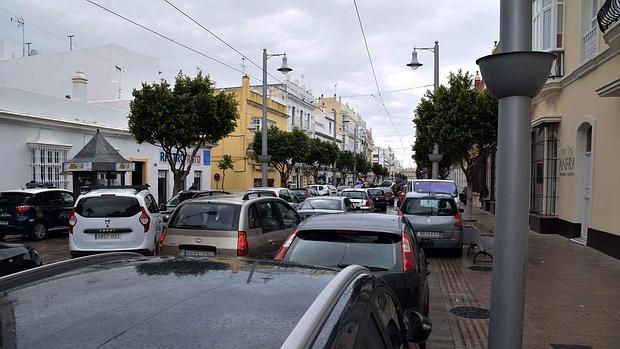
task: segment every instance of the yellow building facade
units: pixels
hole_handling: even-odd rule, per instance
[[[558,233],[620,259],[620,229],[616,220],[620,207],[620,24],[617,20],[609,25],[597,21],[597,14],[607,11],[604,0],[534,0],[532,24],[533,30],[533,49],[554,52],[557,57],[548,80],[540,94],[533,99],[531,120],[532,128],[532,154],[530,216],[531,229],[543,233]]]
[[[260,128],[262,109],[262,95],[250,90],[250,78],[243,75],[241,87],[222,89],[222,92],[233,93],[238,103],[239,118],[235,130],[227,137],[219,142],[211,151],[211,172],[214,177],[211,183],[212,189],[222,189],[222,181],[225,190],[230,191],[242,190],[260,185],[261,174],[260,165],[252,156],[251,147],[255,131]],[[269,126],[274,125],[280,129],[287,130],[288,115],[286,106],[268,98],[267,106],[268,113],[267,117]],[[218,168],[218,164],[225,154],[231,155],[233,162],[233,169],[229,169],[224,172]],[[269,172],[269,179],[270,185],[281,186],[279,173],[270,167]],[[214,179],[219,176],[219,180]]]

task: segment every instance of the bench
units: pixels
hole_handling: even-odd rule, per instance
[[[493,262],[493,257],[485,248],[482,242],[481,234],[479,229],[475,226],[476,220],[462,220],[466,227],[471,231],[471,240],[469,246],[467,250],[467,256],[474,254],[473,262],[475,265],[480,257],[482,262]],[[487,260],[483,259],[482,260],[483,256],[491,260]]]

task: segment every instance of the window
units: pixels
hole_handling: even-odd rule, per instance
[[[303,110],[300,110],[299,116],[300,126],[304,127],[303,126]]]
[[[283,189],[279,191],[279,197],[288,202],[291,202],[292,200],[291,196],[290,195],[286,189]]]
[[[362,323],[358,332],[358,336],[354,344],[353,348],[357,349],[360,348],[388,348],[389,346],[384,343],[383,338],[380,327],[373,313],[369,312],[367,316]]]
[[[30,198],[31,198],[32,194],[23,193],[17,192],[3,192],[5,193],[0,193],[0,204],[5,205],[20,205],[24,203]]]
[[[597,40],[598,42],[598,27],[597,23],[598,1],[596,0],[582,0],[581,14],[582,14],[581,20],[582,50],[582,61],[586,61],[593,57],[597,53],[598,47]]]
[[[158,209],[154,199],[151,195],[147,195],[146,197],[145,195],[145,205],[149,212],[154,213],[158,213]]]
[[[238,223],[240,207],[236,205],[220,203],[210,203],[190,203],[182,205],[176,209],[173,220],[169,225],[171,228],[211,230],[226,231],[236,231],[238,228]]]
[[[291,114],[292,118],[292,124],[295,125],[296,110],[294,105],[293,107],[292,105],[292,110]]]
[[[279,218],[276,214],[274,204],[273,202],[263,202],[256,205],[256,206],[262,225],[262,232],[266,233],[282,229],[282,223]]]
[[[63,162],[67,161],[67,148],[41,146],[35,145],[30,145],[30,156],[31,180],[38,182],[52,182],[56,188],[67,189],[67,176],[60,174],[63,172],[62,165]]]
[[[549,215],[555,215],[556,211],[557,175],[558,144],[559,140],[558,134],[559,124],[548,124],[533,129],[531,133],[532,140],[531,143],[531,166],[530,211],[534,213]]]
[[[62,192],[59,194],[61,194],[63,201],[63,206],[66,207],[72,207],[74,204],[74,199],[72,195],[66,192]]]
[[[60,207],[64,205],[64,200],[58,191],[50,191],[48,192],[43,193],[43,203],[41,203],[45,206],[51,206]]]
[[[458,211],[453,199],[420,198],[412,198],[405,200],[402,209],[405,214],[414,215],[437,216],[454,216]]]
[[[330,199],[312,199],[308,200],[305,200],[300,207],[300,209],[315,209],[336,210],[341,210],[341,205],[340,200]]]
[[[253,205],[248,209],[249,217],[249,225],[250,229],[257,229],[261,227],[261,225],[259,217],[256,208],[257,207]]]
[[[532,50],[549,51],[563,49],[563,18],[564,14],[563,7],[563,0],[532,0]]]
[[[76,206],[76,213],[81,216],[86,217],[95,217],[99,218],[110,217],[131,217],[140,213],[141,207],[137,199],[133,197],[117,196],[99,196],[95,197],[89,197],[81,199]]]
[[[401,327],[401,321],[396,303],[388,291],[382,290],[374,299],[373,305],[378,309],[378,319],[383,325],[387,333],[393,348],[400,348],[404,341],[403,331]]]
[[[347,211],[355,211],[355,207],[347,197],[344,201]]]
[[[300,220],[298,216],[294,210],[286,205],[280,202],[279,202],[275,204],[277,205],[281,215],[285,229],[294,228],[299,224]]]
[[[199,190],[201,190],[201,185],[202,171],[196,170],[194,172],[194,179],[193,183],[194,189]]]

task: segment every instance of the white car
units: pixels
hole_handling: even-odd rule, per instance
[[[366,210],[372,212],[374,211],[374,204],[371,198],[366,189],[358,188],[349,188],[343,190],[340,194],[340,196],[347,197],[351,202],[356,207],[362,210]]]
[[[69,248],[72,257],[98,253],[117,251],[128,251],[141,253],[147,255],[157,255],[159,248],[159,241],[164,225],[155,200],[148,190],[143,190],[131,189],[99,189],[84,194],[79,197],[69,218]]]
[[[312,185],[308,185],[307,188],[311,188],[316,189],[320,196],[330,196],[332,192],[328,186],[329,185],[324,185],[314,184]]]
[[[330,191],[330,195],[333,196],[337,196],[338,194],[337,188],[335,186],[331,185],[327,185],[327,186]]]

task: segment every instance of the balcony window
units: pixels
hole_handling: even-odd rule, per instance
[[[532,49],[540,51],[552,51],[561,50],[563,47],[564,0],[534,0],[532,3]]]
[[[598,4],[598,0],[582,0],[582,37],[581,44],[582,50],[581,54],[582,62],[585,62],[595,56],[598,50],[598,27],[597,22]]]

